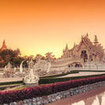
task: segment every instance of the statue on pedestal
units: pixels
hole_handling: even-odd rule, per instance
[[[15,73],[14,69],[13,69],[11,64],[10,63],[9,61],[8,63],[5,67],[4,70],[3,77],[13,77]]]
[[[31,60],[28,65],[29,74],[27,74],[24,78],[24,82],[26,85],[33,86],[38,85],[39,80],[39,76],[38,76],[36,71],[35,73],[33,66],[34,68],[34,62]]]
[[[29,74],[24,77],[24,83],[27,85],[38,85],[39,78],[36,74],[35,76],[32,68],[29,73]]]

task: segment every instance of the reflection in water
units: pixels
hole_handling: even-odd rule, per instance
[[[71,104],[74,105],[105,105],[105,92],[101,93],[100,93],[94,96],[90,97],[78,102]]]
[[[71,105],[85,105],[84,101],[82,101],[78,102]]]
[[[98,95],[97,96],[97,97],[99,101],[99,105],[102,105],[102,97],[104,94],[103,93]]]
[[[84,100],[85,104],[86,105],[92,105],[92,104],[96,98],[95,96],[91,97],[90,97]]]
[[[96,95],[96,98],[93,103],[94,104],[89,104],[92,105],[99,105],[99,101]]]

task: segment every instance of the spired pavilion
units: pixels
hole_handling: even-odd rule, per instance
[[[0,49],[0,53],[1,52],[7,49],[7,47],[5,41],[6,40],[4,40]],[[3,63],[4,61],[0,55],[0,63]]]
[[[68,70],[72,69],[71,70],[75,69],[73,70],[80,69],[78,68],[85,70],[83,69],[90,70],[97,70],[95,69],[101,70],[105,70],[105,54],[104,50],[105,51],[101,45],[98,41],[98,39],[96,35],[95,34],[94,42],[92,42],[89,38],[87,33],[86,35],[81,37],[81,40],[79,44],[77,46],[75,43],[72,49],[67,48],[69,47],[68,46],[67,44],[65,48],[63,51],[63,56],[62,54],[61,58],[58,59],[53,61],[52,64],[52,68],[50,69],[63,70],[67,70],[70,69]]]
[[[1,51],[8,49],[7,48],[5,41],[5,39],[2,44],[2,46],[0,50]]]

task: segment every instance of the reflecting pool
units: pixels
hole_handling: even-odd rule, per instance
[[[94,96],[90,97],[87,98],[81,101],[71,104],[72,105],[105,105],[105,92],[101,92],[103,93],[100,93]]]

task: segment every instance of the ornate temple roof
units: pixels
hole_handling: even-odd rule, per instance
[[[94,53],[96,56],[98,54],[101,58],[104,54],[104,50],[100,43],[99,44],[98,39],[96,35],[95,34],[94,42],[92,42],[89,38],[87,33],[85,36],[81,36],[81,40],[79,44],[77,46],[75,43],[72,49],[68,49],[68,48],[66,45],[64,52],[68,52],[67,51],[71,54],[75,53],[79,51],[81,49],[82,45],[84,45],[88,51]]]

